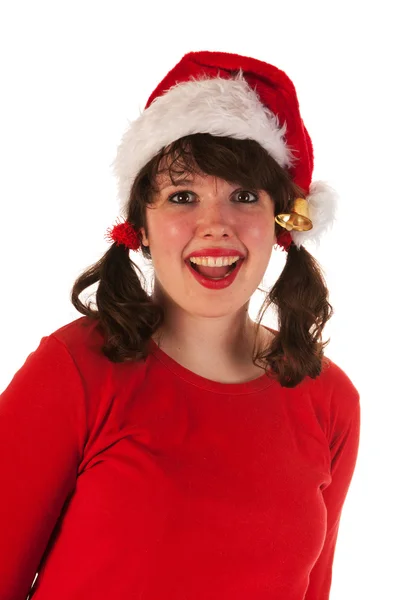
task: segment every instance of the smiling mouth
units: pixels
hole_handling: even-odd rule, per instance
[[[229,270],[227,271],[227,275],[233,271],[236,268],[240,261],[240,259],[236,261],[236,262],[229,266]],[[193,263],[189,260],[188,262],[193,269],[200,274],[201,274],[198,268],[198,265],[194,263]]]

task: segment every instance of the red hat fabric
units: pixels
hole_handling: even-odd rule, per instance
[[[314,159],[312,142],[301,116],[296,90],[290,78],[280,69],[257,59],[224,52],[199,51],[186,54],[167,74],[151,94],[141,115],[129,125],[121,140],[113,166],[118,182],[118,189],[122,212],[126,214],[131,186],[140,169],[164,147],[181,137],[195,133],[209,133],[216,136],[227,136],[239,139],[255,139],[282,167],[287,169],[293,181],[306,191],[313,228],[307,232],[291,231],[292,239],[298,247],[306,241],[311,240],[319,243],[322,235],[333,223],[337,200],[336,192],[325,182],[312,182]]]

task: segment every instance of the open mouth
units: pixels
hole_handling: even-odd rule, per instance
[[[193,276],[201,286],[214,290],[221,290],[230,286],[235,280],[245,259],[241,258],[231,265],[222,267],[208,268],[205,275],[202,265],[197,265],[189,260],[184,261],[188,267],[190,262],[190,267],[195,273]]]
[[[229,266],[229,270],[227,271],[227,275],[232,272],[236,268],[240,261],[240,259],[236,261],[236,262]],[[199,273],[200,273],[199,268],[198,270],[198,265],[194,263],[189,260],[189,263],[192,268]]]

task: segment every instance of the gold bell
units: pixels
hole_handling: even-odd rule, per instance
[[[289,214],[280,214],[275,217],[275,221],[281,226],[287,230],[306,231],[312,229],[313,225],[309,217],[309,213],[308,200],[301,198],[296,198],[294,201],[294,206],[292,212]]]

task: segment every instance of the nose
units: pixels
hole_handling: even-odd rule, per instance
[[[197,232],[199,236],[209,235],[213,235],[217,237],[234,235],[233,234],[235,227],[235,218],[229,205],[229,201],[227,202],[225,198],[202,207],[200,212],[197,215]]]

